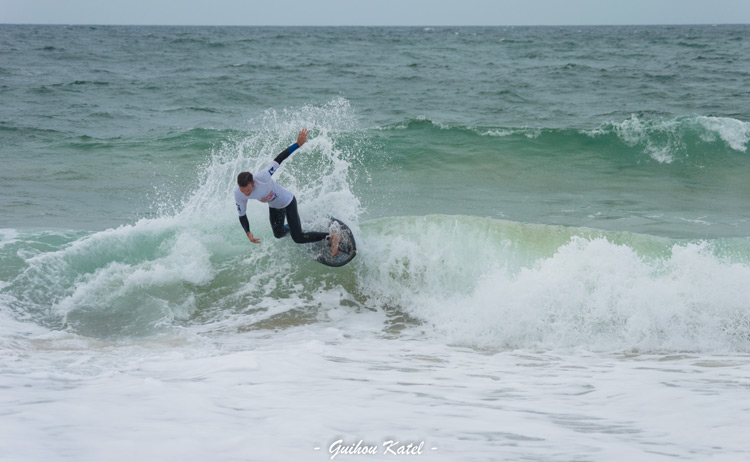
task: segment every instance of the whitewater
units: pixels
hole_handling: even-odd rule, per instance
[[[748,200],[750,117],[735,94],[745,28],[647,28],[645,35],[631,28],[541,29],[456,28],[452,29],[98,28],[2,26],[0,36],[19,60],[0,62],[7,104],[0,112],[0,152],[3,157],[0,244],[0,457],[1,461],[181,460],[274,461],[302,460],[547,461],[735,461],[749,458],[750,398],[750,230]],[[305,228],[323,228],[331,213],[353,228],[360,252],[343,269],[321,266],[304,246],[272,236],[265,204],[248,204],[248,218],[261,245],[247,243],[231,197],[237,172],[259,169],[290,144],[302,127],[311,129],[310,141],[285,162],[274,177],[296,195]],[[635,83],[619,78],[636,51],[676,66],[692,66],[694,77],[642,74]],[[329,44],[330,57],[299,75],[284,64],[289,43],[312,49]],[[646,90],[635,111],[607,105],[574,85],[581,79],[602,80],[596,88],[614,99]],[[515,90],[488,89],[493,78],[509,78],[505,71],[537,76]],[[369,49],[383,55],[384,65],[348,64],[352,53]],[[361,91],[362,78],[392,91],[388,101]],[[693,102],[672,99],[692,77]],[[568,92],[544,91],[551,80],[569,82]],[[726,80],[723,92],[701,77],[713,73]],[[527,116],[552,100],[552,111],[537,120]],[[602,62],[602,42],[614,54]],[[39,62],[20,61],[30,52]],[[130,69],[142,60],[140,76]]]

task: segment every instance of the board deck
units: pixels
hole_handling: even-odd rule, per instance
[[[357,254],[356,243],[351,230],[347,225],[340,220],[331,217],[329,224],[329,232],[339,232],[341,235],[341,240],[339,244],[339,251],[336,256],[332,255],[328,240],[319,242],[315,251],[317,254],[317,261],[325,265],[333,267],[338,267],[343,266],[350,262]]]

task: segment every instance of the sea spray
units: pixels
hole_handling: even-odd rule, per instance
[[[229,209],[234,210],[231,200],[227,201],[236,183],[236,175],[242,171],[256,171],[263,168],[280,152],[295,140],[298,130],[305,128],[311,130],[310,139],[306,145],[292,156],[277,172],[274,179],[295,194],[299,202],[303,222],[306,218],[305,212],[309,212],[319,225],[326,215],[334,214],[355,226],[361,212],[358,198],[350,191],[357,174],[351,167],[358,153],[354,150],[342,149],[338,137],[341,132],[348,134],[356,131],[356,121],[347,100],[337,99],[321,106],[305,106],[281,111],[267,110],[261,118],[248,121],[249,132],[235,140],[228,141],[213,151],[207,163],[199,173],[199,184],[192,193],[187,195],[178,212],[182,216],[196,215],[202,217],[215,214],[217,210],[223,210],[222,219],[226,219]]]
[[[323,106],[307,106],[282,112],[268,111],[257,121],[248,122],[250,128],[246,134],[215,149],[197,175],[195,188],[180,199],[158,205],[161,215],[95,233],[77,233],[57,244],[13,260],[15,267],[3,288],[4,305],[12,309],[16,317],[96,338],[152,335],[195,322],[212,323],[238,312],[247,314],[249,324],[262,312],[277,308],[264,303],[269,294],[290,299],[312,300],[327,278],[305,248],[284,240],[275,240],[270,231],[267,208],[262,204],[251,205],[248,212],[253,230],[263,241],[261,245],[250,245],[241,232],[231,194],[239,171],[260,169],[293,141],[299,129],[308,127],[313,130],[312,139],[279,169],[275,179],[297,195],[304,227],[314,229],[326,223],[329,215],[345,220],[357,233],[361,209],[358,198],[351,191],[352,163],[357,155],[352,146],[339,140],[339,132],[356,126],[347,101],[335,100]],[[13,230],[3,232],[2,249],[27,248],[39,235],[25,235]],[[306,307],[290,302],[290,310]],[[12,254],[3,254],[4,260],[13,258]]]

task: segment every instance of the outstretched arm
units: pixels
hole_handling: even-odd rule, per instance
[[[252,243],[260,244],[260,240],[259,239],[254,237],[249,228],[249,222],[246,215],[239,216],[239,220],[247,236]]]
[[[235,198],[236,202],[237,210],[239,214],[239,220],[242,227],[250,241],[254,243],[259,244],[260,240],[254,237],[250,231],[249,221],[246,214],[247,200],[248,201],[247,197],[242,194],[238,188],[235,192]]]
[[[276,163],[280,164],[287,158],[297,149],[306,143],[309,131],[307,129],[303,129],[299,131],[297,141],[296,143],[290,146],[279,154],[274,160]]]

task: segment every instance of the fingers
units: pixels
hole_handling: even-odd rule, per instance
[[[300,145],[305,143],[306,142],[309,131],[310,130],[304,129],[303,129],[299,131],[298,136],[298,144]]]

